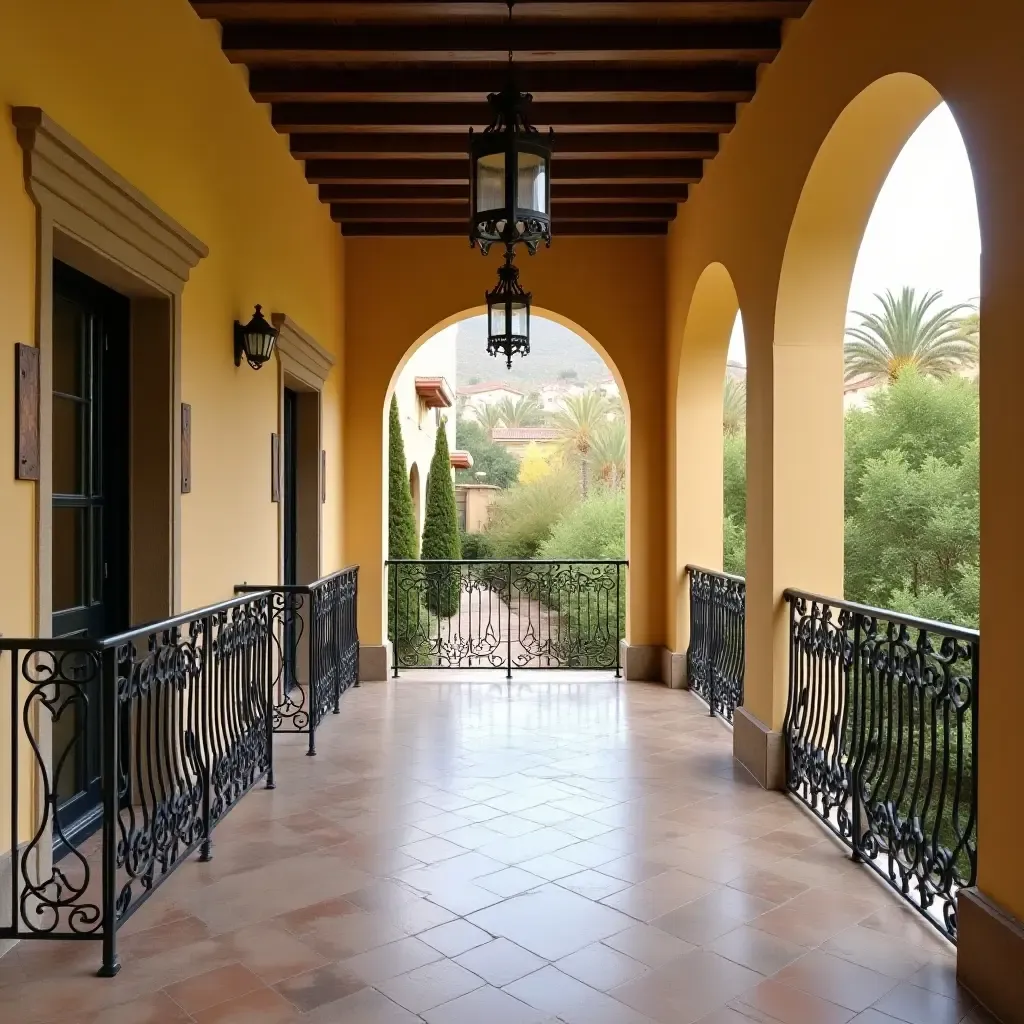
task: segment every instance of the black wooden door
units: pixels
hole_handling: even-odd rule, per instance
[[[284,391],[284,415],[282,444],[283,480],[282,498],[283,502],[283,584],[294,586],[297,582],[297,455],[298,447],[297,430],[298,394],[287,387]],[[301,638],[302,624],[297,618],[304,613],[308,616],[308,609],[300,607],[286,596],[285,643],[290,656],[286,661],[286,687],[289,691],[296,682],[296,670],[298,662],[297,646]]]
[[[129,301],[64,264],[55,261],[53,281],[52,508],[52,635],[102,638],[127,628],[129,615],[128,420],[129,384],[128,361]],[[53,723],[53,767],[56,795],[55,855],[59,855],[72,838],[78,839],[100,823],[99,681],[83,662],[81,690]]]

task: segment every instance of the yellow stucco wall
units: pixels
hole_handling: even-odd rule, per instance
[[[1018,114],[1024,105],[1024,7],[1014,0],[815,0],[802,20],[789,25],[781,55],[761,76],[760,88],[671,229],[668,247],[668,365],[666,402],[674,415],[667,496],[670,521],[679,516],[680,531],[672,536],[664,586],[677,650],[686,642],[680,573],[686,562],[710,558],[720,546],[720,523],[695,509],[703,494],[721,488],[720,463],[704,449],[720,438],[720,421],[676,404],[691,379],[713,378],[707,363],[724,366],[726,339],[700,300],[698,317],[712,322],[707,330],[687,329],[687,317],[700,277],[709,265],[720,262],[734,284],[744,322],[748,362],[747,709],[770,727],[779,728],[785,708],[786,615],[780,595],[789,586],[842,594],[842,327],[853,264],[878,189],[905,141],[940,97],[948,102],[964,136],[976,179],[983,246],[981,299],[985,353],[981,371],[982,499],[982,704],[980,754],[980,888],[1019,917],[1024,916],[1024,888],[1018,870],[1024,827],[1019,811],[1019,728],[1024,716],[1024,691],[1017,680],[1020,588],[1024,549],[1016,496],[1024,491],[1024,463],[1019,454],[1024,425],[1018,393],[1024,374],[1024,306],[1020,294],[1024,273],[1024,123]]]
[[[558,238],[552,248],[520,261],[524,286],[532,292],[536,311],[565,323],[593,342],[619,376],[630,415],[629,604],[627,630],[631,644],[664,644],[666,638],[662,583],[665,552],[663,442],[666,428],[662,381],[664,362],[664,238]],[[385,403],[395,373],[411,348],[445,322],[476,311],[497,276],[497,256],[484,259],[469,250],[463,238],[431,239],[349,239],[346,248],[346,338],[345,457],[347,461],[345,538],[348,559],[361,563],[359,616],[362,643],[380,644],[382,636],[382,561],[385,549],[383,504]],[[507,371],[495,361],[495,379]]]
[[[278,560],[277,507],[270,502],[269,434],[277,430],[277,373],[270,367],[259,373],[233,366],[232,320],[250,317],[254,303],[288,314],[334,354],[337,361],[324,395],[323,435],[327,456],[327,503],[324,507],[323,569],[342,565],[341,450],[343,244],[337,229],[261,108],[251,101],[242,72],[225,61],[214,24],[201,22],[184,0],[18,0],[0,5],[0,306],[0,606],[0,631],[7,637],[35,634],[35,483],[14,481],[13,345],[35,342],[36,213],[23,181],[22,156],[8,110],[13,105],[37,106],[209,247],[209,255],[193,272],[183,294],[181,398],[192,405],[192,493],[181,497],[181,605],[185,609],[228,598],[237,581],[276,581]],[[10,814],[0,806],[0,849],[5,845]]]
[[[192,406],[193,490],[182,498],[182,608],[230,597],[232,586],[243,579],[277,579],[277,509],[269,500],[269,434],[277,430],[276,374],[233,365],[231,323],[236,318],[249,319],[254,303],[289,315],[337,356],[337,365],[327,386],[323,418],[329,500],[324,509],[324,569],[341,563],[341,485],[340,432],[343,242],[282,138],[270,128],[266,110],[251,102],[243,73],[224,60],[215,23],[202,22],[182,0],[35,0],[4,5],[0,49],[0,306],[3,310],[0,363],[10,368],[14,342],[33,342],[35,212],[23,183],[21,155],[7,109],[14,105],[38,106],[209,247],[209,256],[193,271],[183,295],[181,394]],[[32,632],[34,485],[13,480],[13,416],[0,416],[0,562],[5,568],[0,593],[0,631],[9,636]],[[0,409],[11,410],[12,373],[0,373]]]

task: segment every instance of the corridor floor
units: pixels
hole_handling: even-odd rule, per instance
[[[345,695],[341,715],[329,717],[318,734],[318,757],[305,757],[302,737],[276,738],[277,790],[253,790],[216,832],[212,863],[185,863],[119,934],[123,969],[113,981],[92,977],[101,951],[96,943],[22,943],[0,960],[0,1020],[7,1024],[59,1021],[63,1024],[625,1024],[846,1024],[990,1022],[955,985],[953,950],[839,848],[786,796],[761,791],[731,760],[731,734],[693,696],[658,686],[543,677],[511,683],[435,678],[366,685]]]

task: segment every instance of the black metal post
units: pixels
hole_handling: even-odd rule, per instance
[[[308,647],[307,672],[308,748],[305,756],[316,756],[315,733],[319,711],[319,686],[316,659],[316,637],[318,624],[314,612],[314,596],[312,590],[308,588],[303,596],[307,625],[307,643]],[[295,659],[297,664],[297,650],[295,650]]]
[[[277,789],[274,774],[273,743],[275,702],[274,689],[275,676],[274,669],[273,617],[273,597],[267,594],[266,601],[267,624],[265,661],[266,671],[266,684],[263,690],[266,702],[264,710],[268,763],[265,788],[269,790]]]
[[[508,574],[508,607],[509,609],[506,627],[507,636],[506,655],[506,680],[511,682],[512,676],[512,657],[511,653],[512,639],[511,619],[512,615],[512,583],[513,577],[512,562],[507,562]],[[500,616],[500,605],[499,607],[499,618]]]
[[[400,567],[397,563],[392,563],[391,567],[394,574],[394,584],[393,588],[394,604],[393,652],[393,678],[398,679],[399,657],[399,629],[398,625],[399,621],[398,592],[399,591],[398,578]]]
[[[213,712],[211,708],[211,688],[213,684],[215,647],[214,638],[213,615],[204,616],[204,654],[201,673],[202,681],[199,703],[199,742],[196,747],[200,749],[199,760],[202,791],[201,806],[203,840],[200,847],[200,862],[207,862],[212,859],[212,792],[211,766],[213,758]]]
[[[360,686],[359,661],[360,654],[358,636],[358,573],[358,567],[354,570],[351,599],[351,612],[349,620],[351,627],[351,634],[348,638],[355,650],[354,665],[354,681],[353,686],[357,688]]]
[[[854,613],[854,639],[851,671],[852,675],[853,717],[856,754],[849,768],[850,774],[849,784],[852,803],[852,860],[858,863],[861,859],[860,846],[863,834],[861,787],[860,781],[862,773],[864,752],[863,733],[858,729],[857,712],[863,713],[863,695],[861,683],[860,666],[861,630],[862,616],[858,613]]]
[[[616,626],[615,633],[615,679],[621,678],[621,643],[622,639],[620,630],[621,614],[621,564],[616,562],[616,603],[615,622]]]
[[[108,648],[102,652],[101,675],[102,762],[101,779],[103,809],[102,854],[103,951],[99,977],[113,977],[121,970],[116,947],[117,919],[117,872],[119,768],[118,740],[119,736],[119,700],[117,682],[117,652],[115,648]]]

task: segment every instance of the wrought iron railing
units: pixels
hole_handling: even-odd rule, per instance
[[[261,778],[273,789],[272,752],[270,594],[255,593],[107,639],[0,639],[0,678],[5,682],[10,741],[11,840],[0,939],[103,940],[101,975],[112,976],[119,968],[116,946],[117,929],[138,909],[181,862],[196,850],[209,859],[213,828]]]
[[[235,592],[268,591],[271,595],[272,642],[274,647],[274,682],[273,731],[281,733],[302,733],[308,736],[308,755],[315,756],[315,733],[326,713],[340,713],[340,695],[353,686],[358,686],[358,665],[359,645],[356,614],[358,566],[350,566],[307,585],[237,586]]]
[[[832,830],[852,851],[954,942],[957,936],[956,895],[960,888],[975,884],[977,859],[978,632],[791,590],[785,595],[790,607],[789,697],[784,727],[788,789]]]
[[[687,565],[686,570],[689,579],[690,641],[687,651],[687,678],[689,688],[708,704],[710,713],[731,722],[736,708],[743,704],[746,584],[742,577]]]
[[[621,675],[620,644],[625,632],[626,560],[389,560],[388,565],[389,638],[392,642],[394,676],[403,668],[474,669],[503,669],[510,679],[513,670],[606,669]]]

